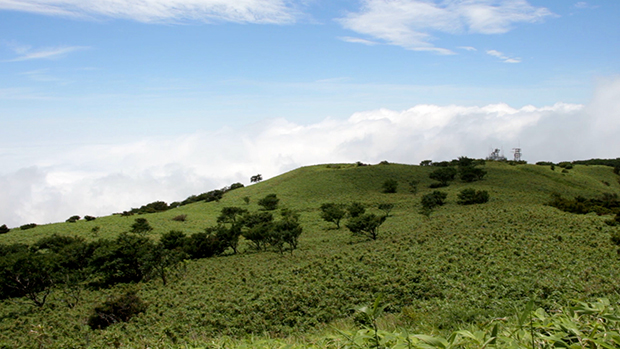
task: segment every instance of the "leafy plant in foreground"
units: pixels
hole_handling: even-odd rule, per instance
[[[145,311],[149,306],[139,298],[135,292],[128,292],[122,295],[104,302],[102,305],[95,307],[92,314],[88,320],[88,324],[91,329],[104,329],[116,323],[129,321],[134,316]]]

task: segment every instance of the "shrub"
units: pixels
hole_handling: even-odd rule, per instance
[[[382,192],[385,193],[396,193],[397,189],[398,183],[396,180],[392,179],[389,179],[385,181],[382,186]]]
[[[392,203],[382,203],[377,205],[378,209],[383,211],[385,212],[385,216],[388,217],[390,216],[390,212],[393,210],[394,206],[394,204]]]
[[[352,202],[347,208],[350,217],[353,218],[357,217],[365,213],[365,209],[364,205],[358,202]]]
[[[487,191],[477,191],[473,189],[463,189],[458,195],[458,199],[457,203],[463,205],[479,204],[488,202],[489,198],[489,195]]]
[[[432,193],[424,195],[421,200],[422,208],[421,213],[426,215],[430,215],[430,214],[434,208],[444,205],[447,194],[443,192],[437,191],[433,191]]]
[[[74,223],[80,220],[81,217],[77,215],[73,215],[75,216],[72,216],[65,221],[67,222]]]
[[[23,230],[32,229],[36,227],[38,225],[35,223],[29,223],[31,224],[27,224],[20,226],[20,229]]]
[[[182,215],[178,215],[172,218],[173,221],[184,222],[186,221],[187,215],[185,214],[180,214]]]
[[[153,229],[145,218],[137,218],[133,224],[132,223],[131,230],[129,230],[133,233],[140,234],[144,234],[149,232],[153,230]]]
[[[230,186],[229,190],[233,190],[241,188],[242,188],[245,186],[241,183],[234,183]]]
[[[5,234],[9,232],[10,230],[6,225],[5,223],[4,225],[0,226],[0,234]]]
[[[104,302],[102,305],[95,307],[93,313],[88,320],[88,324],[91,329],[104,329],[111,325],[120,322],[127,322],[134,316],[145,311],[148,306],[134,292],[128,292],[122,295]]]
[[[279,201],[279,200],[276,195],[277,194],[268,194],[263,198],[258,201],[258,205],[262,206],[264,211],[271,211],[277,209]]]
[[[84,219],[87,221],[92,221],[96,219],[96,217],[88,215],[84,216]]]
[[[160,244],[166,249],[171,250],[178,249],[182,249],[187,242],[187,236],[181,231],[172,230],[167,233],[163,234],[160,239]]]

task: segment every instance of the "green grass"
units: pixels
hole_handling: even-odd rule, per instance
[[[378,294],[383,294],[387,307],[386,327],[405,327],[431,334],[445,334],[457,328],[483,323],[493,318],[511,315],[531,299],[546,310],[556,309],[574,299],[590,300],[603,296],[617,301],[620,288],[620,265],[616,246],[611,244],[609,237],[614,228],[603,223],[606,218],[593,215],[572,215],[544,205],[554,191],[569,196],[596,197],[606,192],[620,194],[618,179],[610,167],[577,165],[567,173],[544,166],[527,165],[511,166],[504,163],[486,162],[487,175],[483,181],[468,183],[455,182],[441,190],[448,193],[447,204],[435,210],[429,218],[419,214],[421,196],[432,191],[428,174],[435,168],[395,164],[358,167],[350,164],[323,165],[304,167],[254,185],[228,192],[220,202],[192,204],[161,213],[143,215],[155,229],[150,236],[154,239],[172,229],[192,234],[214,224],[221,207],[238,206],[255,211],[259,199],[270,193],[278,194],[282,206],[299,210],[304,229],[299,248],[292,255],[273,252],[256,253],[242,242],[240,254],[193,261],[166,287],[156,280],[131,286],[139,289],[138,295],[150,305],[148,311],[125,324],[115,325],[104,331],[90,331],[85,323],[89,312],[110,294],[116,294],[127,285],[101,290],[84,290],[79,304],[72,310],[63,305],[61,290],[54,291],[44,309],[36,309],[23,300],[6,300],[0,303],[0,344],[28,347],[103,347],[117,344],[136,347],[205,347],[229,341],[240,347],[251,347],[250,343],[273,343],[323,347],[330,327],[352,328],[352,309],[358,305],[371,303]],[[396,204],[391,216],[381,228],[377,242],[354,238],[345,228],[339,230],[319,218],[319,206],[326,202],[348,203],[358,201],[368,205],[371,212],[380,213],[375,204],[388,202]],[[31,243],[51,234],[81,235],[88,239],[109,238],[128,230],[136,217],[107,216],[91,222],[49,224],[24,231],[17,229],[0,237],[0,243]],[[464,188],[489,191],[490,201],[483,205],[462,206],[456,204],[457,193]],[[397,194],[383,194],[380,189],[384,181],[392,178],[399,182]],[[420,181],[417,195],[411,194],[407,183],[414,179]],[[187,222],[176,222],[171,219],[180,214],[187,214]],[[93,226],[102,227],[97,237],[90,232]],[[251,198],[249,206],[242,199],[247,196]]]

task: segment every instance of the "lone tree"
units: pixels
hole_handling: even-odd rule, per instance
[[[342,204],[330,203],[325,203],[320,206],[321,212],[321,218],[326,221],[336,224],[337,229],[340,229],[340,221],[346,216],[346,212]]]
[[[5,223],[4,225],[0,226],[0,234],[5,234],[9,232],[10,230],[6,225]]]
[[[347,222],[346,226],[353,234],[357,235],[361,235],[373,240],[377,239],[379,227],[384,223],[387,217],[385,216],[378,216],[372,213],[368,213],[352,218]]]
[[[252,183],[256,183],[262,181],[262,179],[263,179],[261,174],[259,174],[252,176],[250,179],[250,180]]]
[[[389,179],[385,181],[382,186],[382,192],[385,193],[396,193],[397,189],[398,183],[396,180],[392,179]]]
[[[258,205],[262,206],[264,211],[271,211],[277,209],[279,201],[279,200],[276,195],[277,194],[268,194],[262,199],[258,200]]]
[[[454,180],[455,177],[457,173],[456,169],[452,167],[440,167],[429,174],[429,178],[430,178],[437,181],[443,186],[448,186],[448,182]]]

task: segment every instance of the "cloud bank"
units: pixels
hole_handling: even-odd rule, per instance
[[[455,34],[467,33],[474,34],[501,34],[512,30],[516,23],[531,23],[541,21],[546,17],[553,15],[548,9],[531,5],[525,0],[470,0],[466,1],[458,0],[437,1],[423,0],[364,0],[361,11],[354,13],[350,13],[339,21],[345,28],[381,41],[415,51],[428,51],[440,54],[455,54],[451,50],[435,46],[430,42],[434,39],[431,33],[436,32]]]
[[[276,24],[292,23],[295,18],[295,11],[287,5],[285,0],[136,0],[99,0],[95,1],[81,0],[0,0],[0,10],[9,10],[35,13],[47,15],[83,18],[120,18],[149,23],[194,21],[213,22],[261,23]]]
[[[217,132],[197,132],[172,138],[147,139],[113,146],[89,145],[58,153],[41,153],[32,166],[0,175],[0,224],[15,226],[31,222],[42,223],[62,221],[72,215],[106,215],[157,200],[171,202],[237,182],[249,184],[249,176],[259,173],[268,178],[304,165],[361,161],[374,164],[383,161],[416,164],[425,159],[447,160],[463,156],[485,158],[492,148],[510,149],[519,145],[523,150],[523,158],[531,163],[542,160],[555,161],[595,158],[615,158],[620,145],[620,78],[602,82],[587,106],[561,103],[543,107],[526,106],[518,109],[502,103],[483,106],[456,106],[418,105],[402,111],[384,109],[358,112],[343,120],[329,118],[315,124],[301,125],[282,119],[267,120],[238,129],[224,129]]]

